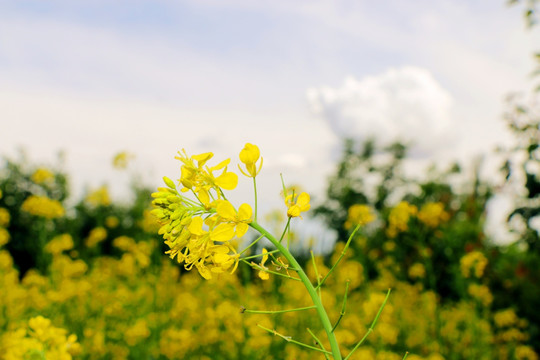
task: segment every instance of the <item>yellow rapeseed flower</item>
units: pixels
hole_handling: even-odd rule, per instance
[[[8,210],[4,208],[0,208],[0,227],[4,227],[8,226],[11,218]]]
[[[260,266],[262,268],[258,273],[259,278],[263,280],[268,280],[269,278],[269,273],[263,270],[263,269],[267,269],[265,265],[265,263],[268,259],[267,250],[264,248],[263,247],[262,254],[263,254]]]
[[[396,206],[391,210],[388,219],[388,227],[386,231],[387,235],[392,238],[396,237],[398,233],[403,232],[408,230],[408,223],[411,216],[416,215],[417,211],[416,206],[412,205],[405,201],[402,201]]]
[[[22,210],[30,214],[50,219],[58,218],[63,216],[65,211],[62,205],[59,201],[48,198],[49,197],[32,195],[26,199],[21,206]]]
[[[363,226],[374,221],[375,217],[371,211],[370,207],[364,204],[356,204],[351,206],[348,210],[348,217],[344,225],[344,229],[348,230],[355,226],[359,225]]]
[[[473,276],[477,278],[481,278],[488,263],[487,259],[483,253],[479,251],[472,251],[464,255],[460,260],[460,268],[462,275],[466,278]]]
[[[103,241],[107,238],[107,232],[105,228],[101,227],[97,227],[93,229],[92,229],[85,242],[86,246],[90,248],[94,247],[98,244]]]
[[[8,243],[10,238],[10,234],[9,233],[5,228],[1,227],[0,228],[0,247]]]
[[[241,151],[239,155],[240,161],[244,164],[246,168],[246,172],[239,166],[238,166],[240,170],[245,176],[255,178],[260,171],[262,167],[263,163],[263,159],[260,155],[260,151],[257,146],[249,143],[246,143],[244,147]],[[260,164],[257,166],[256,164],[260,157]]]
[[[64,251],[73,249],[74,245],[71,235],[67,234],[63,234],[55,237],[45,246],[44,250],[52,255],[56,255],[60,254]]]
[[[111,201],[107,186],[105,185],[104,185],[99,188],[91,192],[87,195],[85,199],[90,205],[98,207],[99,206],[107,206],[111,204]]]
[[[49,182],[54,179],[54,173],[49,170],[45,168],[39,168],[31,175],[31,180],[37,184],[42,184],[48,182]]]
[[[301,212],[307,212],[310,208],[310,198],[309,194],[303,192],[297,196],[293,193],[294,194],[289,195],[285,198],[285,202],[288,208],[287,213],[288,217],[301,217]]]
[[[223,218],[223,219],[233,223],[236,227],[236,237],[242,237],[247,231],[249,226],[247,225],[251,222],[252,212],[252,208],[247,204],[242,204],[239,208],[238,212],[236,211],[231,203],[225,200],[219,202],[216,208],[217,214]]]
[[[449,213],[444,210],[444,204],[440,202],[430,202],[423,205],[417,216],[419,220],[429,227],[434,228],[438,227],[442,223],[448,221],[450,217]]]
[[[113,157],[113,167],[117,169],[123,169],[127,168],[129,161],[134,158],[134,155],[130,154],[129,152],[123,151],[118,153]]]

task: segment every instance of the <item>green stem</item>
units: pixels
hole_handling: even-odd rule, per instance
[[[291,254],[287,248],[283,246],[280,242],[265,229],[256,222],[254,220],[250,225],[253,229],[257,230],[259,233],[264,234],[267,239],[272,242],[275,247],[280,251],[293,267],[297,269],[298,275],[306,288],[315,306],[321,322],[326,333],[331,346],[331,350],[334,360],[342,360],[342,358],[337,340],[334,333],[332,331],[332,325],[324,307],[316,291],[305,272],[297,261],[295,257]]]
[[[259,237],[254,241],[250,244],[243,250],[239,253],[240,256],[246,252],[247,250],[253,246],[260,240],[265,236],[262,235]]]
[[[257,254],[242,258],[244,260],[251,260],[249,259],[259,258],[264,256],[264,254],[260,253],[262,254]],[[266,253],[266,255],[268,255],[279,252],[278,250],[273,250],[271,251]]]
[[[253,310],[245,309],[241,312],[246,313],[267,314],[274,314],[291,312],[308,310],[317,308],[314,306],[308,306],[310,307],[305,307],[292,309],[282,310],[271,311],[261,310]]]
[[[257,213],[258,205],[257,190],[256,181],[255,177],[253,177],[254,191],[254,203],[255,207],[254,214],[254,220],[256,223],[257,219]]]
[[[283,335],[274,330],[269,329],[259,324],[257,324],[258,327],[265,330],[274,335],[282,338],[288,342],[294,343],[301,346],[327,354],[332,354],[329,352],[312,346],[292,339],[292,337]]]
[[[359,229],[361,225],[357,225],[356,227],[349,237],[344,247],[340,256],[336,262],[322,280],[317,286],[317,288],[321,287],[330,275],[335,269],[339,264],[346,253],[351,242],[354,236]]]
[[[308,327],[307,330],[312,337],[313,337],[316,342],[321,348],[322,350],[327,351],[322,343],[316,336]],[[324,353],[325,357],[325,359],[330,360],[328,356],[328,354]]]
[[[348,360],[352,355],[365,340],[368,336],[368,335],[372,333],[377,322],[387,302],[391,292],[391,289],[389,289],[386,296],[373,321],[370,327],[364,336],[355,346],[351,351],[345,358],[344,360]]]

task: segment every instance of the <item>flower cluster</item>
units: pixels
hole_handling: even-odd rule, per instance
[[[464,255],[460,260],[460,269],[462,274],[465,278],[469,278],[472,275],[477,278],[481,278],[488,263],[488,261],[484,254],[479,251],[472,251]]]
[[[71,360],[72,356],[81,352],[81,348],[77,340],[76,334],[67,336],[67,330],[55,327],[51,325],[51,321],[41,316],[37,316],[28,320],[28,329],[24,328],[20,328],[2,335],[2,358],[6,360],[35,359],[48,359]]]
[[[209,279],[232,268],[231,273],[235,270],[239,257],[231,243],[234,237],[240,238],[246,233],[252,216],[252,208],[247,204],[243,204],[236,210],[232,204],[226,199],[223,190],[232,190],[236,188],[238,181],[237,175],[227,169],[231,159],[226,160],[213,167],[205,166],[208,161],[213,157],[213,153],[205,153],[189,157],[184,150],[176,158],[182,162],[180,183],[184,187],[178,192],[173,181],[165,176],[164,181],[167,187],[158,188],[158,192],[151,194],[155,198],[153,204],[156,208],[152,212],[159,220],[161,224],[158,233],[162,235],[170,249],[166,252],[172,258],[176,258],[179,263],[185,263],[184,267],[189,271],[194,265],[204,279]],[[197,200],[190,199],[182,194],[191,191]],[[256,156],[247,157],[250,161],[258,157],[258,148]]]
[[[348,230],[358,225],[362,226],[372,222],[375,220],[375,216],[372,212],[370,207],[364,204],[356,204],[351,206],[348,210],[348,217],[344,225],[344,229]]]
[[[43,196],[31,195],[25,200],[21,206],[22,210],[33,215],[43,217],[48,219],[52,219],[61,217],[64,215],[65,211],[62,205],[59,201]]]
[[[396,237],[398,233],[403,232],[408,230],[408,224],[410,217],[417,214],[417,207],[406,202],[406,201],[402,201],[391,210],[388,218],[388,222],[387,235],[392,238]]]

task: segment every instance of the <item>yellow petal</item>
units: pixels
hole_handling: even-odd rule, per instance
[[[301,211],[299,206],[297,205],[293,205],[288,209],[287,214],[290,217],[296,217],[300,216]]]
[[[225,172],[217,178],[216,179],[215,183],[220,187],[226,190],[232,190],[236,188],[238,181],[238,177],[235,173],[229,172]]]
[[[215,229],[211,231],[211,239],[215,241],[227,241],[231,239],[234,235],[234,226],[230,224],[219,224]]]
[[[244,236],[247,231],[249,227],[246,223],[238,223],[236,227],[236,236],[239,238],[243,236]]]
[[[221,162],[217,165],[210,168],[211,171],[219,170],[226,167],[230,162],[230,159],[227,159]]]
[[[239,207],[238,214],[238,218],[240,221],[244,221],[251,220],[252,214],[252,209],[250,205],[245,203]]]
[[[219,216],[224,217],[222,218],[233,220],[236,216],[236,212],[234,208],[231,203],[225,200],[224,201],[220,201],[218,205],[217,206],[216,210]]]
[[[205,233],[202,228],[203,222],[203,221],[202,217],[193,217],[188,229],[191,234],[197,235],[199,236],[204,234]]]
[[[268,259],[267,250],[264,248],[263,247],[262,253],[263,255],[262,260],[260,264],[262,266],[264,266],[265,263]]]
[[[258,273],[259,278],[263,280],[269,280],[269,274],[267,272],[260,270]]]
[[[193,154],[192,159],[197,161],[198,162],[198,166],[201,167],[210,159],[213,157],[213,153],[209,152],[205,153],[203,153],[198,155],[194,155]]]
[[[228,254],[224,254],[220,253],[215,255],[214,256],[213,258],[215,262],[219,264],[224,263],[230,260],[230,256]]]

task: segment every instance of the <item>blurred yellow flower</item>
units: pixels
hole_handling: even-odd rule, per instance
[[[63,234],[55,237],[49,241],[46,245],[44,249],[47,252],[53,255],[57,255],[67,250],[71,250],[74,245],[71,235],[67,234]]]
[[[113,157],[113,167],[117,169],[123,169],[127,168],[129,161],[135,157],[134,155],[129,153],[130,152],[123,151],[118,153]]]
[[[104,185],[99,188],[91,192],[87,195],[85,199],[90,205],[98,207],[99,206],[106,206],[110,205],[111,201],[107,186],[105,185]]]
[[[477,278],[481,278],[488,263],[487,259],[483,253],[479,251],[472,251],[464,255],[460,260],[460,268],[462,275],[466,278],[473,276]]]
[[[429,227],[434,228],[438,227],[442,223],[448,221],[450,217],[449,213],[444,210],[444,205],[440,202],[430,202],[423,205],[417,216],[419,220]]]
[[[9,233],[5,228],[1,227],[0,228],[0,247],[8,243],[10,238],[10,234]]]
[[[45,168],[39,168],[31,175],[31,180],[37,184],[42,184],[50,181],[54,179],[54,173],[49,170]]]
[[[43,217],[48,219],[52,219],[57,218],[63,216],[65,212],[63,206],[59,201],[51,199],[47,197],[41,196],[31,195],[26,199],[21,206],[21,210],[33,215]]]
[[[425,278],[426,272],[424,265],[420,263],[415,263],[408,269],[408,274],[411,279],[421,279]]]
[[[396,237],[398,233],[403,232],[408,230],[408,224],[410,217],[416,215],[417,211],[416,206],[412,205],[405,201],[402,201],[396,206],[391,210],[388,219],[388,226],[386,232],[388,236],[392,238]]]
[[[90,231],[90,233],[86,239],[85,243],[87,247],[91,248],[96,246],[98,244],[103,241],[107,238],[107,232],[105,228],[101,227],[96,227]]]
[[[8,226],[11,218],[10,215],[9,211],[7,209],[3,208],[0,207],[0,227],[4,227]]]
[[[112,216],[106,216],[105,223],[106,227],[112,229],[116,228],[119,224],[119,219],[115,216],[110,215]]]
[[[349,207],[348,212],[348,217],[343,227],[348,230],[355,226],[359,225],[363,226],[374,221],[375,217],[371,211],[370,207],[364,204],[356,204]]]

